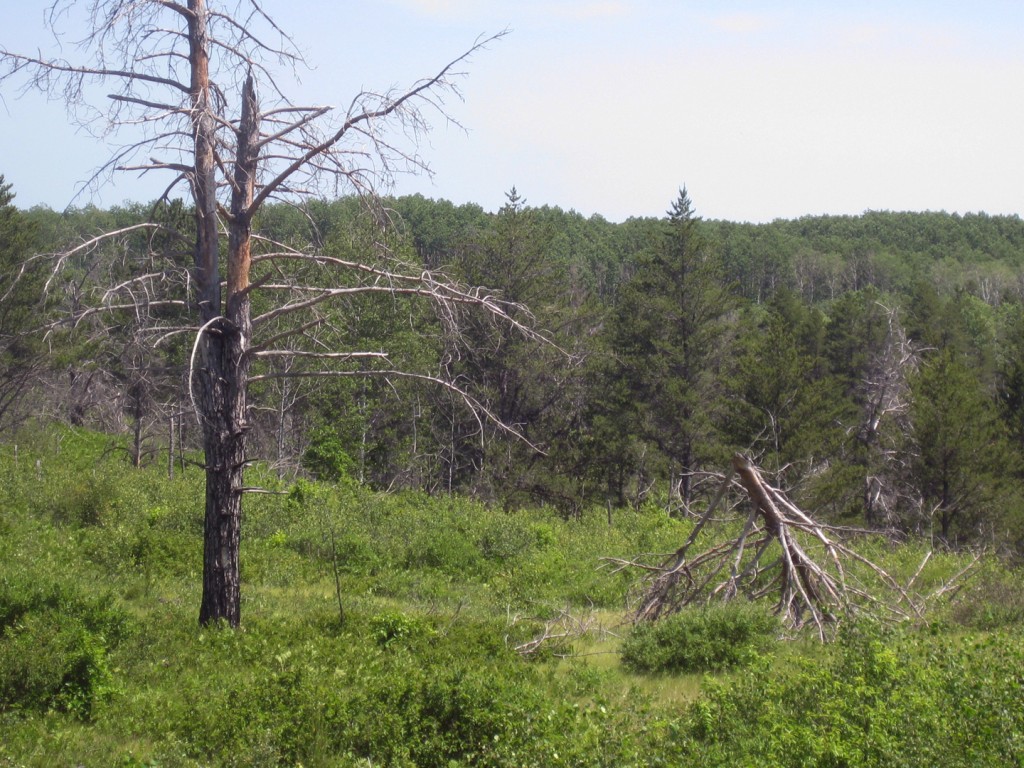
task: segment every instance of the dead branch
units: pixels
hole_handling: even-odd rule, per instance
[[[972,570],[974,562],[929,596],[921,597],[910,592],[931,556],[926,556],[906,586],[902,586],[890,573],[839,539],[841,533],[863,535],[870,532],[820,524],[790,501],[782,491],[765,482],[757,468],[747,458],[737,455],[711,503],[681,548],[652,566],[648,558],[606,559],[616,571],[634,567],[644,572],[642,594],[632,611],[633,621],[653,620],[691,606],[741,597],[752,600],[774,596],[774,610],[793,630],[809,626],[824,641],[843,618],[865,614],[896,621],[922,618],[926,603],[949,592]],[[751,504],[751,511],[738,535],[695,552],[690,552],[730,486],[734,474]],[[771,562],[763,563],[767,552],[773,552]]]
[[[508,613],[508,628],[511,629],[524,621],[541,622],[542,629],[530,640],[514,645],[513,648],[520,656],[529,657],[548,647],[554,646],[556,651],[562,651],[561,655],[568,655],[571,641],[583,637],[593,630],[597,620],[592,613],[582,617],[574,616],[567,608],[559,610],[556,616],[543,620],[536,617],[525,617]],[[510,635],[505,635],[506,644],[511,643]]]

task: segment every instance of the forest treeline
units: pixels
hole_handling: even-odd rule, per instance
[[[253,225],[263,252],[292,248],[359,264],[394,264],[442,274],[513,304],[513,319],[544,332],[548,344],[529,338],[514,327],[416,302],[400,291],[360,292],[301,341],[312,352],[358,352],[347,376],[320,376],[315,358],[254,359],[251,383],[252,458],[268,461],[284,475],[305,472],[326,480],[347,477],[377,489],[418,488],[434,493],[466,493],[509,508],[546,503],[569,515],[656,499],[679,516],[708,499],[735,451],[747,454],[807,509],[832,522],[882,527],[954,546],[985,544],[1013,553],[1024,549],[1024,500],[1019,489],[1024,463],[1024,223],[1018,217],[882,212],[748,224],[702,220],[684,188],[662,218],[633,218],[619,224],[547,206],[533,207],[513,189],[499,212],[411,195],[370,210],[355,198],[265,208]],[[164,275],[170,285],[188,272],[192,254],[172,254],[176,240],[165,233],[193,226],[182,202],[57,211],[17,208],[10,184],[0,189],[0,417],[5,430],[36,416],[132,435],[132,462],[167,461],[169,442],[188,451],[201,444],[188,393],[196,322],[188,300],[153,294]],[[110,290],[146,270],[149,259],[163,271],[138,292]],[[256,255],[252,281],[273,291],[275,262]],[[148,219],[162,222],[165,232],[133,228]],[[90,243],[98,233],[121,230],[121,236]]]

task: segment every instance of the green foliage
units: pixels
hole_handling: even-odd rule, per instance
[[[863,625],[849,628],[823,658],[806,658],[783,670],[765,662],[732,681],[706,686],[700,699],[692,705],[675,737],[675,758],[679,763],[707,766],[745,765],[754,766],[973,766],[1008,765],[1024,744],[1024,695],[1016,678],[1024,648],[1015,633],[1001,633],[949,643],[949,639],[891,632]]]
[[[108,652],[132,634],[134,623],[108,592],[91,597],[69,583],[37,574],[30,578],[4,570],[0,574],[0,711],[33,712],[62,711],[87,720],[91,717],[95,705],[113,691],[113,681],[108,662]]]
[[[1007,471],[1014,468],[1015,458],[1011,453],[994,403],[983,392],[976,376],[959,354],[950,349],[940,353],[911,380],[912,401],[910,413],[915,451],[913,481],[919,490],[925,509],[934,510],[938,534],[943,541],[967,540],[979,523],[982,510],[999,498]]]
[[[342,479],[352,477],[354,467],[354,463],[345,450],[344,445],[335,430],[329,427],[321,426],[310,431],[308,438],[309,444],[302,457],[302,466],[316,478],[324,481],[337,482]]]
[[[855,217],[813,217],[755,225],[700,220],[684,188],[664,217],[611,222],[547,206],[532,207],[513,189],[498,213],[414,196],[388,201],[396,227],[385,228],[354,198],[313,202],[305,212],[275,205],[262,209],[255,226],[263,236],[336,258],[435,270],[488,288],[493,298],[526,303],[530,314],[510,305],[515,317],[533,322],[561,349],[525,340],[520,332],[471,313],[457,317],[462,335],[448,333],[447,320],[404,293],[361,292],[347,296],[318,338],[289,337],[306,353],[322,349],[387,351],[387,366],[433,375],[439,359],[473,396],[543,450],[543,455],[476,420],[456,394],[408,377],[287,380],[282,360],[262,357],[253,360],[253,445],[288,467],[298,460],[313,477],[349,478],[372,488],[464,492],[505,508],[555,506],[564,516],[580,516],[591,505],[640,506],[647,497],[678,498],[690,508],[707,500],[706,472],[722,472],[735,449],[748,450],[812,511],[855,524],[890,525],[925,533],[935,501],[922,490],[934,484],[923,461],[915,463],[906,382],[913,370],[950,350],[975,374],[981,399],[1001,401],[1000,415],[1014,441],[997,465],[1013,478],[1023,454],[1019,360],[1024,225],[1017,217],[871,212]],[[0,290],[7,299],[0,311],[0,416],[3,412],[5,360],[17,374],[11,393],[45,375],[45,386],[10,401],[14,410],[45,406],[77,424],[123,421],[151,428],[157,403],[173,402],[179,363],[188,357],[186,334],[165,336],[160,359],[144,352],[129,333],[136,318],[115,312],[109,334],[51,335],[52,354],[40,359],[38,342],[19,331],[44,316],[37,292],[50,267],[42,258],[21,274],[25,249],[55,250],[104,229],[128,226],[151,214],[187,236],[188,212],[180,202],[68,211],[17,211],[8,189],[0,194],[0,263]],[[82,301],[103,292],[102,281],[127,279],[151,246],[169,276],[187,266],[168,236],[133,233],[120,246],[94,249],[66,261],[62,272],[77,288],[54,299]],[[954,546],[996,543],[1008,550],[1024,549],[1024,506],[1003,491],[969,496],[946,538]],[[61,508],[46,503],[71,526],[102,527],[97,518],[111,515],[101,474],[82,473]],[[313,318],[303,310],[269,322],[270,336]],[[160,327],[188,326],[178,309],[150,308]],[[137,453],[144,458],[163,432],[141,430]],[[383,358],[359,357],[353,375],[383,364]],[[255,263],[253,280],[271,277],[272,261]],[[298,278],[314,278],[315,264],[294,264]],[[135,373],[159,378],[148,393]],[[496,541],[486,559],[507,559]],[[260,314],[268,298],[256,291],[254,308]],[[356,287],[359,277],[349,274],[338,288]]]
[[[43,713],[52,710],[70,713],[88,720],[96,703],[111,692],[112,679],[107,659],[108,650],[103,636],[91,632],[79,621],[51,611],[29,613],[5,630],[0,640],[0,711],[33,711]]]
[[[379,646],[387,648],[393,644],[417,638],[426,634],[428,630],[424,623],[409,615],[397,613],[386,613],[373,617],[370,621],[370,634]]]
[[[47,277],[47,265],[41,259],[29,260],[39,242],[39,230],[31,219],[15,207],[12,187],[0,174],[0,295],[3,299],[0,303],[0,425],[5,424],[11,414],[24,418],[19,400],[45,366],[42,341],[29,335],[43,318],[46,303],[42,293],[42,287]]]
[[[750,664],[775,641],[780,630],[779,622],[759,605],[732,602],[727,604],[687,609],[655,621],[635,624],[621,646],[622,660],[626,667],[636,672],[718,672]]]
[[[111,474],[105,473],[98,475],[94,472],[77,478],[68,486],[63,489],[57,499],[46,501],[52,510],[56,523],[78,526],[100,525],[108,521],[118,497],[117,481]]]
[[[672,473],[682,473],[682,497],[690,502],[689,483],[691,473],[704,467],[710,458],[709,447],[721,442],[710,414],[717,409],[721,389],[715,375],[727,353],[729,314],[736,301],[717,251],[704,237],[685,187],[672,205],[668,219],[653,232],[645,250],[638,255],[633,276],[621,289],[610,326],[611,375],[613,386],[602,410],[612,407],[614,412],[602,414],[612,426],[658,448],[658,455],[665,464],[645,471],[664,477]],[[622,504],[623,485],[611,476],[604,480]],[[617,440],[611,447],[621,450],[624,444]]]
[[[528,663],[511,651],[564,609],[617,625],[632,580],[599,568],[601,556],[672,551],[691,531],[692,522],[670,519],[659,504],[628,510],[587,509],[569,521],[552,509],[506,512],[463,498],[407,492],[386,495],[354,484],[299,483],[289,497],[262,495],[246,507],[244,626],[238,631],[197,628],[200,473],[169,481],[156,468],[132,470],[95,435],[76,431],[25,442],[17,469],[9,445],[0,450],[0,765],[43,764],[201,766],[296,765],[490,766],[817,765],[996,766],[1021,748],[1019,601],[1021,573],[989,560],[953,604],[917,632],[853,626],[832,646],[772,643],[777,627],[757,605],[690,611],[676,619],[688,624],[660,646],[645,637],[650,670],[716,669],[697,677],[626,675],[615,652],[562,660],[544,652]],[[955,553],[935,554],[919,575],[920,546],[862,545],[903,584],[915,575],[922,589],[940,586],[969,562]],[[94,523],[77,513],[56,516],[51,506],[94,471],[111,495]],[[596,636],[570,639],[561,649],[615,651],[619,641]],[[334,608],[333,558],[337,556],[346,612],[343,624]]]
[[[845,400],[838,379],[824,374],[825,362],[818,352],[822,341],[818,332],[809,328],[818,319],[808,311],[802,323],[792,315],[803,313],[790,307],[775,307],[738,344],[729,386],[733,407],[727,411],[722,428],[737,447],[763,457],[760,463],[767,469],[772,470],[803,461],[809,457],[832,454],[842,438],[843,430],[838,427],[850,413],[849,403]],[[795,335],[804,324],[810,338],[801,338]]]
[[[990,558],[982,564],[980,572],[974,575],[949,607],[948,618],[954,624],[974,630],[988,631],[1024,625],[1024,592],[1020,587],[1020,574],[1008,568],[1005,563],[995,558]]]
[[[1002,418],[1015,445],[1024,447],[1024,315],[1019,304],[1008,305],[1007,317],[1003,324],[1002,357],[998,370],[998,400]]]

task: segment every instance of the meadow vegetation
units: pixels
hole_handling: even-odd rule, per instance
[[[249,497],[243,546],[243,627],[239,631],[197,626],[201,561],[202,472],[131,467],[106,435],[61,427],[26,429],[0,450],[0,766],[371,766],[651,766],[655,765],[944,766],[1017,765],[1024,751],[1024,645],[1020,631],[1024,607],[1019,574],[999,559],[985,558],[962,587],[917,624],[886,625],[868,620],[846,623],[826,646],[788,634],[760,604],[688,611],[635,631],[623,621],[636,576],[603,568],[601,557],[672,551],[691,529],[692,521],[668,516],[656,503],[608,516],[599,508],[568,519],[552,510],[507,511],[456,496],[374,492],[351,482],[290,484],[257,467],[260,484],[276,493]],[[909,580],[923,559],[919,544],[863,544],[894,573]],[[526,658],[514,650],[564,613],[579,618],[587,633],[546,643]],[[918,577],[924,584],[942,584],[970,562],[964,554],[937,553]]]

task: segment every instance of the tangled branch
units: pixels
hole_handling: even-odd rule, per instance
[[[889,572],[842,541],[842,534],[869,534],[874,532],[820,524],[792,503],[781,490],[766,483],[758,469],[747,459],[737,454],[714,499],[681,548],[655,565],[635,560],[608,558],[615,571],[635,567],[644,572],[643,591],[632,612],[634,621],[651,621],[693,605],[705,605],[714,601],[728,601],[740,596],[753,600],[772,597],[775,611],[791,629],[812,626],[821,641],[845,618],[867,613],[888,620],[920,619],[928,602],[951,589],[948,583],[929,596],[911,591],[930,556],[930,552],[904,587]],[[751,502],[751,510],[739,534],[696,552],[690,552],[731,484],[741,487]],[[957,581],[971,571],[973,564],[956,576]]]

